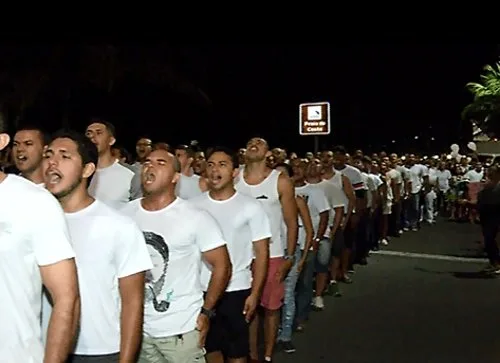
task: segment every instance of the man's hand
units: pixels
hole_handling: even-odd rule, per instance
[[[285,260],[283,264],[280,267],[277,273],[276,274],[277,281],[280,283],[283,282],[293,265],[293,259],[288,259],[290,260]]]
[[[199,331],[199,347],[202,348],[205,346],[205,342],[210,325],[210,321],[207,315],[203,314],[200,314],[197,319],[197,325],[196,330]]]
[[[245,301],[243,312],[244,313],[246,322],[249,323],[252,319],[256,309],[258,301],[258,297],[254,295],[249,295]]]

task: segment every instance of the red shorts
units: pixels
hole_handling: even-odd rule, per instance
[[[267,277],[263,290],[261,298],[261,306],[269,310],[276,310],[280,309],[283,304],[285,292],[285,286],[284,281],[279,282],[276,276],[284,261],[283,257],[278,257],[274,258],[270,258],[269,261]]]

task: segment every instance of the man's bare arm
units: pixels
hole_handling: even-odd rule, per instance
[[[80,303],[79,290],[76,266],[74,259],[68,259],[50,265],[40,266],[40,270],[43,283],[50,294],[53,303],[53,307],[48,327],[46,347],[44,363],[62,363],[66,361],[73,347],[74,340],[76,336],[80,315]]]
[[[144,304],[144,295],[145,273],[141,272],[125,277],[119,279],[119,288],[121,300],[121,332],[120,355],[120,363],[131,363],[136,362],[136,357],[139,350],[142,335]]]
[[[215,306],[217,302],[226,289],[231,276],[231,271],[232,269],[228,251],[225,245],[205,252],[202,255],[206,262],[212,266],[212,272],[203,307],[211,311]]]
[[[350,181],[346,176],[342,175],[342,179],[343,189],[348,201],[347,211],[346,211],[345,215],[344,228],[347,224],[348,220],[349,220],[356,205],[357,198],[356,198],[354,190]]]
[[[269,255],[269,238],[268,238],[253,242],[253,246],[255,257],[253,264],[253,277],[251,294],[258,299],[260,298],[267,276]]]
[[[287,228],[287,251],[288,255],[294,255],[296,249],[298,234],[298,212],[297,203],[295,197],[295,190],[293,185],[289,178],[282,174],[281,174],[278,181],[278,188],[284,221]]]

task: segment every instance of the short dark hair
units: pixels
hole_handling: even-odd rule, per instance
[[[111,136],[116,137],[116,129],[114,125],[110,122],[100,118],[92,118],[89,124],[98,123],[103,124],[111,135]]]
[[[98,158],[98,153],[96,145],[92,143],[89,139],[82,134],[77,132],[73,130],[61,129],[56,132],[52,135],[50,139],[49,144],[53,142],[55,139],[62,138],[66,138],[72,140],[77,145],[77,149],[80,156],[82,160],[82,164],[85,165],[89,163],[92,163],[97,166]]]
[[[239,158],[237,153],[231,149],[227,147],[223,146],[217,146],[210,149],[210,152],[207,157],[207,161],[214,153],[219,152],[223,153],[229,156],[231,160],[233,168],[239,168]]]
[[[38,131],[41,135],[44,146],[49,144],[48,143],[52,140],[50,140],[50,135],[44,130],[41,127],[34,124],[24,124],[16,130],[16,133],[20,131]]]
[[[195,155],[195,151],[193,147],[183,144],[179,144],[181,145],[177,145],[174,149],[174,153],[177,150],[184,150],[188,156],[189,157],[194,157]]]
[[[334,147],[332,151],[335,153],[339,153],[345,155],[347,153],[345,147],[341,145],[338,145]]]

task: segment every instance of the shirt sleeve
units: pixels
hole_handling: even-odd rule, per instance
[[[32,204],[37,212],[32,213],[26,224],[26,228],[29,228],[35,258],[39,266],[45,266],[76,257],[72,247],[68,228],[65,216],[63,211],[56,199],[44,191]]]
[[[214,218],[207,212],[203,210],[199,210],[195,213],[199,213],[195,223],[196,229],[196,242],[201,252],[206,252],[217,248],[226,245],[226,243],[221,230],[218,224]]]
[[[331,210],[327,199],[325,194],[322,189],[316,188],[318,189],[315,189],[311,196],[312,196],[312,202],[315,207],[318,211],[320,213]]]
[[[141,174],[140,172],[136,172],[133,177],[131,181],[130,190],[130,200],[134,200],[137,199],[142,198],[143,194],[142,195],[141,180]]]
[[[358,190],[363,190],[364,188],[364,184],[361,172],[357,169],[356,168],[352,168],[352,173],[351,180],[352,186],[355,191]]]
[[[267,238],[271,238],[272,234],[271,233],[270,221],[264,209],[259,202],[255,202],[257,203],[253,203],[252,214],[250,217],[250,223],[249,221],[251,231],[252,241],[259,241]]]
[[[115,242],[117,245],[115,257],[115,261],[117,268],[117,272],[118,278],[123,278],[140,272],[147,271],[153,268],[152,262],[149,254],[144,236],[142,232],[133,220],[123,216],[120,221],[121,225],[117,228],[118,231]]]

